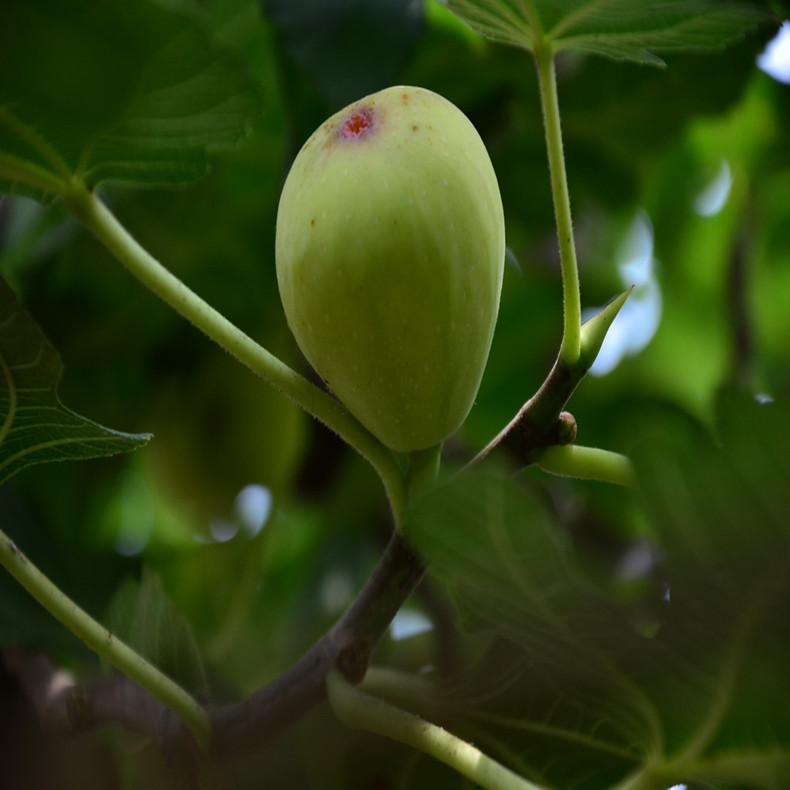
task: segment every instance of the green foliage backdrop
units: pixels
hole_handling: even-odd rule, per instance
[[[483,385],[467,424],[444,448],[451,471],[474,455],[507,423],[548,374],[562,335],[561,285],[538,86],[531,63],[528,25],[505,46],[481,39],[439,2],[140,1],[116,3],[3,0],[0,11],[0,186],[0,273],[16,294],[0,297],[0,341],[4,370],[25,360],[9,351],[9,321],[33,322],[29,342],[46,351],[18,388],[47,388],[39,408],[59,410],[68,458],[104,457],[128,445],[142,445],[130,454],[27,467],[0,488],[1,528],[68,594],[185,686],[219,703],[249,694],[293,663],[343,612],[378,559],[391,527],[382,486],[365,462],[328,431],[231,359],[129,276],[58,201],[34,201],[79,177],[100,192],[130,232],[177,276],[259,342],[297,369],[309,372],[288,331],[277,294],[273,252],[277,198],[290,162],[313,128],[346,102],[389,84],[416,84],[442,93],[470,116],[489,148],[506,208],[508,255],[500,316]],[[460,733],[532,780],[563,789],[614,787],[640,765],[656,760],[707,788],[790,787],[789,570],[790,397],[790,90],[755,65],[777,24],[751,25],[753,6],[677,1],[660,12],[654,3],[449,1],[450,9],[480,14],[476,27],[489,35],[526,8],[562,31],[558,80],[584,308],[596,308],[634,283],[633,312],[617,320],[633,349],[607,374],[587,377],[570,404],[583,442],[632,455],[642,484],[638,491],[489,466],[461,482],[448,478],[409,511],[406,533],[431,562],[430,578],[407,603],[402,621],[433,625],[404,639],[393,628],[374,656],[378,665],[441,679],[428,693],[389,681],[381,692]],[[341,727],[324,705],[278,737],[272,747],[223,768],[204,767],[200,786],[234,788],[462,788],[465,781],[425,756]],[[119,730],[63,743],[38,731],[9,675],[0,670],[0,782],[9,789],[170,787],[173,780],[157,748]],[[3,572],[0,576],[0,643],[39,647],[81,676],[110,673]],[[691,36],[731,42],[706,54],[674,51]],[[4,421],[15,403],[11,385],[0,396]],[[653,787],[669,786],[658,770]]]

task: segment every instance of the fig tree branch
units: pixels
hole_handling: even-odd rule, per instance
[[[190,697],[189,701],[205,718],[205,728],[201,737],[213,759],[225,761],[266,745],[270,739],[326,698],[326,677],[334,669],[354,684],[364,677],[371,654],[397,612],[423,577],[426,565],[409,546],[399,532],[395,531],[376,568],[356,599],[332,629],[322,637],[288,670],[248,698],[225,706],[204,707]],[[180,765],[197,755],[192,728],[163,700],[126,676],[79,682],[58,668],[46,657],[17,650],[5,650],[6,664],[16,677],[46,727],[58,733],[75,734],[108,725],[120,726],[131,732],[145,735],[160,746],[169,759]],[[13,545],[4,537],[4,545]]]
[[[212,753],[221,760],[257,747],[326,698],[326,676],[335,667],[349,682],[358,683],[363,679],[373,651],[399,609],[423,577],[426,563],[409,547],[401,533],[396,530],[371,576],[358,596],[331,630],[314,644],[306,654],[282,675],[243,701],[212,710],[210,714],[214,733]]]
[[[575,439],[576,433],[575,419],[563,409],[586,373],[586,368],[577,365],[571,369],[558,357],[548,375],[536,393],[525,403],[514,417],[500,432],[469,464],[479,463],[495,452],[502,452],[511,458],[521,469],[533,463],[533,456],[535,452],[553,445],[570,443]]]
[[[56,735],[71,736],[91,731],[102,726],[118,726],[129,732],[147,737],[171,756],[175,742],[195,753],[194,741],[173,712],[147,691],[127,677],[119,676],[78,681],[72,673],[60,668],[46,655],[16,646],[6,646],[1,653],[5,668],[14,676],[36,714],[43,729]]]
[[[52,615],[96,653],[147,690],[178,717],[200,746],[206,748],[210,739],[210,727],[208,718],[203,708],[188,693],[94,619],[67,596],[27,558],[7,535],[0,530],[0,562],[17,581]]]

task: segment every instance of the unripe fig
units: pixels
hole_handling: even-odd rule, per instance
[[[359,100],[328,119],[306,142],[294,162],[283,189],[277,218],[276,260],[279,289],[288,323],[305,357],[352,414],[384,444],[397,451],[410,452],[438,445],[458,428],[466,418],[476,396],[488,355],[499,305],[504,263],[504,218],[496,177],[484,145],[472,124],[456,106],[431,91],[414,87],[392,87]]]

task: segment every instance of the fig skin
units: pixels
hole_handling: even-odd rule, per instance
[[[276,228],[276,260],[278,284],[287,321],[303,354],[335,395],[384,445],[404,453],[439,445],[463,424],[477,395],[495,327],[503,276],[505,235],[502,204],[495,173],[482,140],[468,118],[448,100],[424,88],[396,86],[365,97],[332,116],[313,133],[296,157],[281,194]]]

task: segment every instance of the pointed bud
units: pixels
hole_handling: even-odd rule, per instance
[[[607,333],[615,318],[633,289],[632,285],[628,290],[611,300],[595,315],[582,324],[581,328],[580,351],[580,358],[586,369],[590,368],[594,362],[600,350]]]

